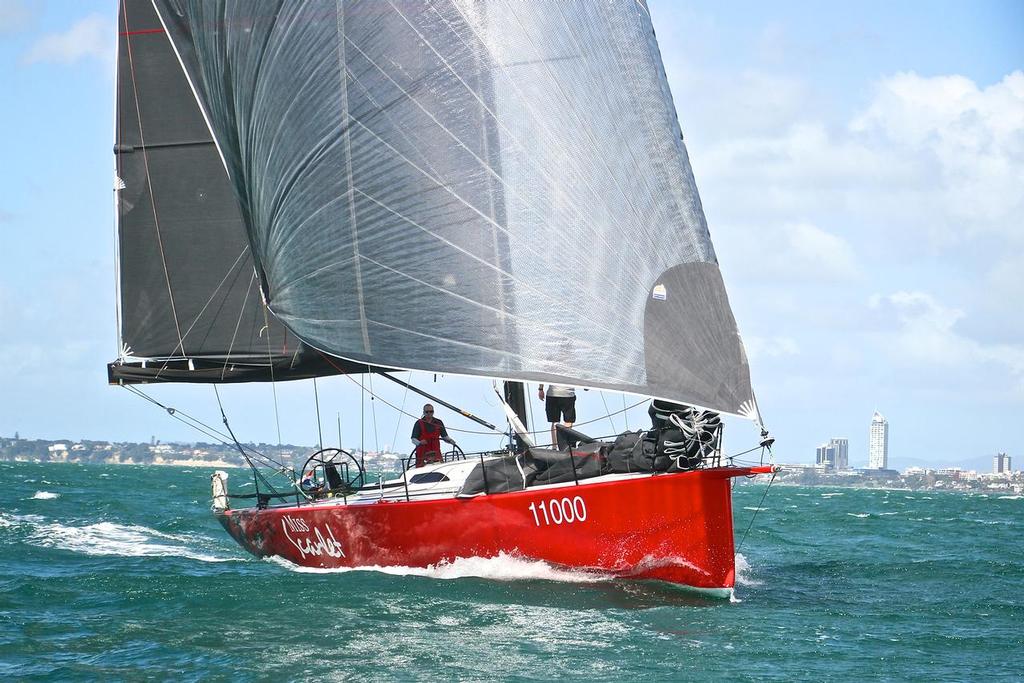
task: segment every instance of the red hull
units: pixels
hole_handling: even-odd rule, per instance
[[[302,566],[330,568],[364,566],[429,566],[463,557],[493,557],[503,552],[567,567],[670,582],[706,589],[732,588],[735,582],[733,529],[730,478],[772,471],[770,467],[737,468],[729,467],[614,481],[455,499],[349,505],[327,504],[219,511],[219,521],[243,547],[259,557],[276,555]]]

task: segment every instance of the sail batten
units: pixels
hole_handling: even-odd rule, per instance
[[[523,3],[506,0],[437,0],[433,2],[197,0],[152,0],[192,110],[206,133],[160,137],[179,153],[205,134],[215,140],[223,187],[232,190],[231,238],[246,243],[275,329],[327,354],[356,364],[611,388],[739,414],[753,400],[747,364],[717,262],[648,11],[638,0]],[[241,322],[253,300],[240,285],[231,290]],[[240,322],[235,340],[227,331],[228,348],[245,352],[246,325]]]

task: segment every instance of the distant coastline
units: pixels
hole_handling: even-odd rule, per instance
[[[149,465],[212,468],[245,468],[247,464],[234,445],[203,443],[162,443],[154,439],[151,443],[30,439],[0,437],[0,462],[75,463],[116,465]],[[243,445],[289,467],[298,468],[317,450],[316,446],[259,443]],[[363,453],[356,449],[348,449],[357,457],[362,456],[368,468],[390,468],[408,455],[388,452],[370,451]]]
[[[850,469],[839,470],[804,464],[780,464],[781,470],[777,475],[776,485],[784,485],[920,491],[944,491],[978,493],[1011,493],[1019,495],[1024,491],[1024,472],[986,473],[954,467],[940,468],[911,467],[900,472],[892,470]]]
[[[162,443],[154,439],[149,443],[28,439],[0,437],[0,461],[46,463],[83,463],[113,465],[151,465],[216,469],[229,468],[246,468],[247,464],[233,445],[204,443]],[[1024,493],[1024,472],[998,474],[984,473],[958,468],[930,468],[913,467],[900,472],[893,470],[839,470],[803,464],[780,464],[781,470],[776,476],[775,485],[783,485],[906,490],[939,490],[980,493],[1009,493],[1017,495]],[[299,469],[318,447],[287,444],[281,445],[260,443],[243,445],[293,469]],[[349,449],[357,458],[362,456],[368,470],[391,470],[408,455],[384,451],[359,453],[358,449]]]

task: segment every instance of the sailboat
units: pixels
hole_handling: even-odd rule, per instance
[[[245,507],[220,472],[212,476],[213,512],[246,550],[310,567],[431,566],[465,557],[511,555],[614,576],[660,580],[727,595],[735,584],[731,483],[738,477],[772,473],[769,438],[754,399],[746,357],[726,293],[645,1],[522,3],[505,0],[360,1],[120,0],[116,156],[119,354],[107,367],[111,384],[272,382],[367,373],[397,381],[394,371],[417,370],[498,381],[510,439],[506,449],[482,453],[452,452],[406,463],[396,475],[369,482],[362,462],[341,448],[317,451],[298,469],[270,466],[229,434],[252,467],[256,489]],[[599,439],[565,428],[552,446],[539,446],[528,429],[523,386],[529,381],[651,396],[651,429]],[[753,420],[760,461],[742,464],[722,453],[721,413]]]

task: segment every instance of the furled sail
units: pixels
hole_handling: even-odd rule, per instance
[[[302,340],[335,356],[367,364],[626,390],[740,414],[752,411],[748,366],[719,271],[646,5],[640,0],[567,0],[523,3],[516,0],[308,0],[154,0],[209,121],[241,206],[263,297],[276,316]]]
[[[245,381],[309,377],[338,371],[270,315],[265,316],[238,201],[201,111],[150,0],[131,0],[120,3],[116,134],[119,300],[120,359],[107,367],[111,382],[169,381]]]

